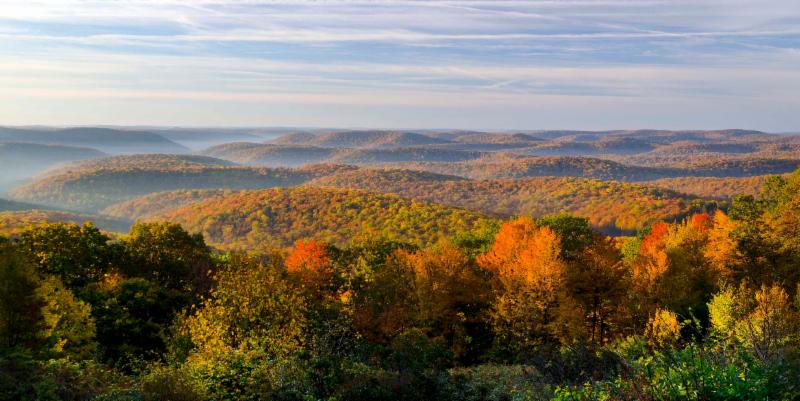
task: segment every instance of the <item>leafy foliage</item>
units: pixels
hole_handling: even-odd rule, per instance
[[[611,232],[630,231],[641,228],[654,221],[675,219],[701,208],[703,202],[671,191],[633,184],[572,178],[543,177],[512,180],[448,180],[443,176],[394,170],[355,170],[327,176],[311,182],[312,185],[359,188],[375,192],[394,193],[404,197],[507,216],[522,215],[544,216],[556,213],[567,212],[589,219],[592,225]]]
[[[367,235],[384,237],[389,239],[413,242],[420,245],[433,243],[439,238],[458,231],[467,231],[491,219],[481,214],[439,205],[403,199],[395,196],[374,194],[355,190],[342,190],[326,188],[297,187],[242,192],[219,198],[214,198],[167,212],[152,218],[178,222],[191,231],[201,231],[212,243],[237,248],[252,248],[257,244],[271,243],[285,246],[303,238],[311,238],[337,244],[343,244],[355,237]]]

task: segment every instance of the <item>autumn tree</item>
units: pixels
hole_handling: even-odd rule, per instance
[[[235,264],[214,274],[216,285],[209,297],[189,316],[181,323],[181,333],[186,336],[195,347],[188,356],[186,368],[203,382],[211,399],[270,399],[273,391],[282,386],[292,386],[291,382],[293,361],[302,353],[306,320],[306,301],[284,277],[284,270],[277,261],[265,264],[255,259],[241,257],[235,259]]]
[[[708,234],[708,238],[705,250],[704,255],[708,260],[713,269],[725,280],[738,282],[744,278],[741,271],[740,261],[741,257],[737,242],[734,237],[734,233],[737,229],[737,223],[731,219],[723,212],[718,210],[714,213],[712,226]]]
[[[782,264],[781,257],[781,246],[776,237],[770,233],[765,220],[766,205],[759,198],[748,196],[735,196],[727,214],[735,223],[735,229],[730,233],[737,245],[739,260],[738,268],[741,279],[759,284],[767,284],[780,280],[777,271]]]
[[[742,283],[738,288],[728,287],[714,296],[709,305],[713,333],[724,339],[738,342],[744,345],[759,359],[769,362],[784,359],[792,352],[798,351],[800,340],[797,336],[800,331],[800,304],[791,302],[789,295],[782,287],[775,285],[753,289]]]
[[[773,279],[775,283],[794,283],[800,281],[800,233],[800,171],[797,171],[786,179],[779,177],[773,177],[765,186],[760,199],[766,210],[764,218],[768,230],[766,235],[770,243],[777,247],[777,253]]]
[[[587,218],[574,216],[566,213],[548,216],[536,220],[537,227],[550,227],[561,239],[562,257],[566,260],[573,260],[588,246],[594,241],[595,235]]]
[[[85,296],[86,300],[92,305],[97,328],[97,340],[102,358],[109,361],[124,363],[134,360],[156,358],[165,351],[170,327],[174,322],[178,313],[188,305],[190,296],[182,291],[166,288],[152,281],[139,277],[129,278],[119,275],[109,275],[106,279],[88,287]]]
[[[304,316],[303,312],[306,304],[302,297],[294,291],[282,276],[278,267],[241,260],[244,265],[217,272],[215,276],[216,285],[210,296],[186,322],[186,329],[197,349],[197,357],[220,357],[229,352],[253,352],[263,355],[285,355],[300,347]]]
[[[37,273],[27,260],[9,245],[0,245],[0,350],[10,348],[27,349],[43,358],[67,358],[77,361],[91,358],[94,347],[95,324],[89,305],[75,297],[73,293],[63,285],[57,276],[48,276]]]
[[[566,289],[566,264],[561,257],[560,239],[550,227],[537,227],[531,219],[523,217],[505,224],[500,229],[491,250],[478,258],[479,265],[493,275],[497,297],[494,306],[493,319],[499,344],[508,344],[512,349],[523,350],[553,339],[568,339],[573,334],[564,329],[576,326],[565,322],[575,322],[574,308],[558,308],[573,301],[568,296]]]
[[[716,289],[720,279],[719,272],[713,268],[706,254],[708,239],[713,226],[709,216],[705,214],[699,214],[674,224],[658,223],[653,226],[651,232],[641,240],[639,252],[631,267],[632,283],[634,290],[634,315],[640,323],[651,317],[657,308],[667,308],[684,317],[695,316],[705,319],[707,303],[711,295]]]
[[[623,263],[621,255],[612,238],[596,234],[591,244],[583,248],[576,258],[569,266],[567,277],[567,288],[572,297],[578,304],[583,314],[587,340],[593,344],[604,344],[625,331],[627,320],[626,299],[629,294],[630,285],[627,267]]]
[[[357,269],[351,277],[353,286],[351,287],[354,324],[359,333],[372,342],[382,344],[387,344],[397,335],[409,328],[413,327],[413,317],[415,313],[415,308],[413,292],[414,276],[403,264],[398,262],[396,249],[390,254],[384,256],[385,260],[376,265],[361,257],[355,260],[353,268]]]
[[[334,272],[331,259],[326,245],[316,240],[298,240],[293,248],[285,259],[284,264],[289,274],[297,279],[301,287],[307,290],[316,297],[321,297],[324,291],[331,289],[332,281]]]
[[[402,250],[397,251],[393,263],[397,263],[399,268],[405,271],[409,280],[411,302],[413,306],[413,318],[415,326],[425,328],[443,338],[456,358],[465,358],[477,351],[476,347],[483,345],[478,337],[483,337],[482,313],[487,306],[487,282],[466,255],[458,248],[449,242],[441,242],[435,246],[414,252]]]
[[[658,348],[663,348],[676,345],[680,339],[681,333],[681,324],[676,314],[670,310],[658,308],[652,315],[648,321],[644,334],[651,346]]]
[[[42,331],[40,335],[45,341],[44,345],[48,354],[55,357],[65,357],[76,360],[92,359],[96,345],[94,341],[96,332],[95,320],[91,313],[91,306],[85,302],[77,299],[69,289],[65,287],[57,277],[49,277],[41,282],[35,293],[41,300]]]

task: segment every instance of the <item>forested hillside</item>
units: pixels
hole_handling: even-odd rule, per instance
[[[495,157],[454,163],[430,162],[389,164],[393,167],[411,169],[464,177],[474,179],[503,179],[522,178],[542,176],[571,176],[607,180],[636,181],[666,177],[669,173],[662,170],[644,167],[626,165],[608,160],[584,157],[564,157],[560,156],[540,157],[503,157]]]
[[[39,206],[37,205],[26,203],[13,201],[5,199],[0,198],[0,211],[12,211],[27,210],[35,209]]]
[[[337,148],[313,146],[256,144],[252,143],[233,143],[213,147],[205,150],[204,154],[232,161],[241,164],[265,166],[299,166],[311,163],[335,163],[361,165],[389,163],[428,161],[439,162],[453,162],[476,159],[490,155],[486,153],[474,151],[419,147],[412,148],[402,147],[395,147],[386,149],[360,148]]]
[[[307,187],[223,193],[160,215],[178,224],[155,221],[133,225],[128,234],[112,239],[90,224],[40,223],[42,219],[0,212],[0,221],[13,221],[12,237],[0,239],[0,315],[15,323],[0,325],[0,393],[5,399],[182,400],[428,400],[455,401],[500,400],[791,400],[800,397],[800,333],[799,271],[800,171],[790,176],[769,178],[759,196],[735,196],[727,212],[697,213],[672,223],[656,222],[631,237],[615,239],[593,231],[586,219],[566,214],[498,220],[456,209],[355,190]],[[248,248],[248,253],[221,251],[206,244]],[[436,183],[440,177],[422,175],[405,179]],[[375,172],[389,182],[403,172]]]
[[[694,162],[669,163],[665,166],[657,167],[622,163],[613,160],[585,157],[552,156],[526,157],[515,155],[494,155],[494,156],[454,163],[430,162],[404,163],[386,164],[393,167],[405,168],[459,176],[476,179],[515,178],[543,176],[567,176],[624,181],[645,181],[663,178],[686,177],[745,177],[769,174],[783,174],[791,172],[800,166],[800,160],[772,159],[758,159],[700,158]]]
[[[512,216],[517,215],[542,216],[564,211],[589,219],[593,227],[608,233],[632,232],[656,221],[669,221],[680,218],[691,212],[715,208],[715,203],[667,190],[639,185],[574,178],[541,177],[513,180],[487,180],[473,181],[459,177],[407,170],[387,169],[351,169],[328,175],[306,182],[312,186],[362,189],[375,193],[393,193],[405,198],[463,208],[492,215]],[[100,213],[119,218],[136,220],[153,216],[187,204],[232,193],[230,190],[209,189],[205,190],[182,190],[152,194],[108,206]]]
[[[14,235],[32,226],[40,225],[50,223],[60,223],[83,224],[89,221],[104,230],[117,233],[126,232],[131,225],[128,221],[105,217],[96,215],[75,213],[66,211],[58,211],[33,208],[26,209],[7,209],[4,211],[0,211],[0,236],[5,236]]]
[[[674,220],[693,212],[714,208],[713,204],[668,190],[632,184],[576,178],[542,177],[512,180],[453,180],[445,176],[399,170],[364,170],[347,171],[313,180],[310,185],[358,188],[374,192],[394,193],[403,197],[507,216],[523,215],[542,216],[562,212],[568,212],[588,219],[594,228],[613,233],[628,232],[645,227],[655,221]]]
[[[153,216],[196,202],[202,201],[207,199],[231,195],[239,192],[238,190],[222,189],[187,189],[173,191],[159,192],[128,200],[113,204],[101,210],[100,214],[121,219],[136,221]]]
[[[240,192],[222,196],[214,196],[196,203],[192,203],[149,217],[151,221],[165,220],[178,223],[191,231],[201,232],[212,243],[228,248],[251,249],[269,244],[283,246],[294,243],[298,239],[308,238],[343,245],[355,238],[379,237],[421,245],[430,244],[439,239],[460,231],[467,231],[490,224],[494,219],[480,213],[435,204],[409,200],[391,195],[370,193],[358,190],[308,187],[294,187]]]
[[[412,132],[392,131],[337,131],[328,133],[323,133],[315,135],[307,133],[294,133],[274,139],[271,143],[293,145],[309,145],[333,148],[386,148],[419,146],[446,143],[446,141],[421,134]]]
[[[235,163],[229,161],[216,158],[199,155],[191,155],[169,154],[154,153],[152,154],[122,155],[117,156],[96,158],[72,163],[55,170],[57,172],[87,170],[112,169],[153,169],[176,170],[183,168],[203,166],[226,166],[235,165]]]
[[[741,177],[727,177],[723,178],[713,177],[684,177],[660,179],[646,182],[646,184],[669,189],[674,191],[706,198],[714,199],[729,200],[738,195],[747,195],[754,196],[760,194],[771,175],[763,176]]]
[[[203,156],[142,155],[138,156],[123,156],[93,161],[56,170],[33,182],[13,189],[10,193],[13,199],[24,201],[35,201],[41,204],[89,212],[94,212],[114,203],[155,192],[180,189],[220,188],[235,189],[247,189],[297,185],[342,167],[332,166],[318,166],[305,169],[263,168],[231,166],[229,162]]]

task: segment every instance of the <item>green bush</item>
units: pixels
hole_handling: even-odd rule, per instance
[[[559,401],[576,400],[676,400],[696,399],[713,401],[718,400],[781,400],[797,399],[800,395],[797,389],[797,376],[792,377],[786,374],[786,370],[778,367],[762,365],[743,352],[725,352],[694,344],[682,349],[658,352],[630,362],[629,371],[613,380],[590,382],[577,386],[565,386],[557,389],[554,399]]]
[[[149,371],[141,375],[139,380],[144,401],[199,401],[207,399],[203,388],[195,381],[183,370],[168,366],[154,365]]]
[[[533,367],[521,365],[504,366],[500,365],[481,365],[473,367],[453,369],[449,371],[449,384],[441,391],[441,399],[456,401],[499,401],[548,400],[552,394],[551,386],[544,382],[543,376]]]

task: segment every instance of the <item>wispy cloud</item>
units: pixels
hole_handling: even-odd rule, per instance
[[[795,0],[629,0],[489,1],[471,0],[320,0],[114,0],[7,0],[0,3],[0,103],[22,100],[47,105],[58,99],[77,98],[84,102],[130,102],[130,116],[147,114],[146,99],[183,103],[242,103],[275,107],[279,104],[315,107],[304,122],[295,112],[287,123],[306,125],[342,118],[341,125],[360,125],[335,109],[338,104],[372,110],[388,124],[396,119],[393,110],[426,107],[453,110],[442,114],[438,126],[463,124],[455,118],[460,108],[498,113],[494,107],[564,107],[562,115],[575,106],[618,104],[623,100],[651,105],[651,117],[669,102],[694,105],[688,112],[712,111],[723,104],[738,108],[756,102],[773,105],[775,112],[758,114],[760,123],[768,113],[782,130],[800,122],[800,117],[780,112],[796,102],[800,79],[800,9]],[[178,108],[173,123],[187,123],[197,114]],[[0,109],[0,119],[18,120],[19,110]],[[529,113],[521,112],[518,118],[533,124]],[[76,109],[74,123],[88,117]],[[237,112],[226,109],[231,121],[238,120]],[[621,111],[617,117],[623,126],[625,113]],[[697,107],[701,98],[710,105]],[[109,124],[121,116],[109,115]]]

